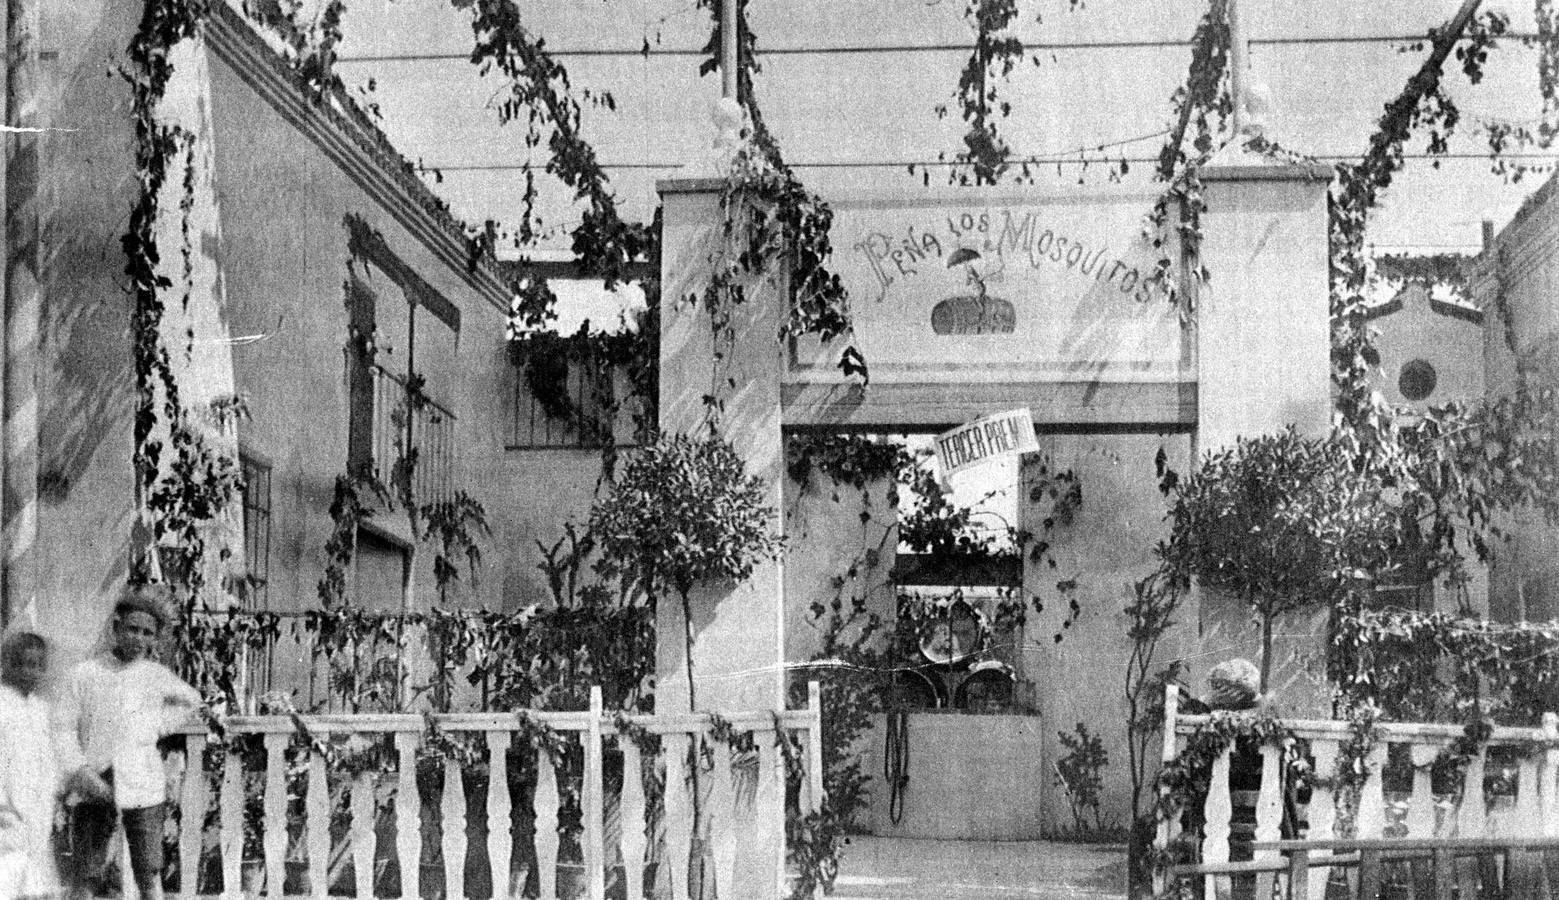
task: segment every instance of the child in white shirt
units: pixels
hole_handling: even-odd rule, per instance
[[[90,892],[107,867],[111,840],[119,821],[124,824],[132,872],[144,900],[161,900],[164,862],[163,833],[167,799],[164,770],[156,741],[183,725],[202,704],[201,696],[168,668],[148,658],[166,624],[165,591],[154,585],[128,587],[114,608],[109,651],[87,659],[70,672],[58,703],[56,726],[73,756],[68,764],[84,778],[97,775],[112,786],[112,802],[86,800],[76,806],[71,829],[73,894]]]
[[[48,706],[37,690],[47,665],[47,646],[42,636],[22,630],[11,635],[0,645],[0,898],[38,900],[57,897],[60,890],[51,840],[56,805],[64,784],[50,725]]]

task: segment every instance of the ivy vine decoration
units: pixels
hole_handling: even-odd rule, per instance
[[[1158,258],[1148,281],[1185,315],[1191,314],[1194,295],[1180,289],[1181,260],[1191,260],[1193,283],[1205,282],[1210,276],[1200,257],[1201,221],[1206,208],[1200,171],[1216,149],[1216,136],[1224,129],[1234,108],[1228,85],[1230,47],[1226,0],[1212,0],[1192,38],[1192,57],[1186,83],[1176,90],[1171,102],[1173,123],[1170,135],[1160,153],[1154,177],[1167,185],[1146,218],[1145,233]],[[1186,132],[1194,125],[1191,153],[1185,147]]]
[[[949,179],[956,184],[994,185],[1009,170],[1012,150],[998,131],[997,123],[1011,114],[1011,102],[999,96],[998,83],[1008,77],[1025,53],[1023,41],[1010,31],[1018,15],[1017,0],[968,0],[964,10],[964,19],[972,24],[975,36],[974,48],[960,73],[955,93],[962,119],[969,125],[962,139],[964,145],[954,159],[968,165],[968,172],[954,166]],[[948,106],[942,105],[935,110],[940,118],[948,114]]]
[[[1391,719],[1406,721],[1476,721],[1487,717],[1500,724],[1536,726],[1559,690],[1559,625],[1549,623],[1504,624],[1460,614],[1362,610],[1340,621],[1333,637],[1332,669],[1329,673],[1348,702],[1379,705]]]
[[[744,283],[787,267],[790,274],[789,306],[777,337],[783,344],[805,335],[816,335],[823,343],[845,339],[838,366],[845,375],[870,380],[866,359],[854,345],[848,297],[841,279],[827,267],[832,251],[829,235],[833,212],[826,202],[806,189],[784,159],[777,141],[768,129],[756,98],[752,76],[760,69],[756,55],[757,39],[747,18],[747,0],[698,0],[698,5],[708,10],[713,23],[699,74],[716,72],[720,64],[722,2],[737,2],[737,101],[747,117],[746,144],[735,154],[722,198],[722,241],[712,257],[712,279],[700,295],[683,299],[705,305],[716,340],[716,373],[709,398],[712,416],[717,417],[721,392],[719,361],[723,359],[722,340],[729,346],[735,338],[729,329],[731,310],[746,300]]]
[[[1428,129],[1430,154],[1444,153],[1461,114],[1443,87],[1443,66],[1453,52],[1460,59],[1465,75],[1475,84],[1481,77],[1488,51],[1509,24],[1503,13],[1487,12],[1475,17],[1459,17],[1430,33],[1431,53],[1396,98],[1387,104],[1362,158],[1356,163],[1339,163],[1329,209],[1330,261],[1330,318],[1332,325],[1332,378],[1337,390],[1336,404],[1340,419],[1355,431],[1366,446],[1384,439],[1391,415],[1371,387],[1368,373],[1381,362],[1366,317],[1367,293],[1370,277],[1364,237],[1369,214],[1403,165],[1403,146],[1416,130]]]
[[[334,67],[337,56],[336,50],[342,38],[341,22],[346,6],[344,0],[328,0],[319,8],[312,21],[304,21],[302,0],[244,0],[243,9],[247,15],[279,37],[284,43],[290,64],[318,102],[323,101],[327,93],[345,93],[345,88]]]
[[[1216,711],[1186,739],[1184,747],[1174,759],[1163,763],[1156,780],[1157,796],[1153,810],[1155,826],[1176,821],[1184,810],[1198,807],[1208,795],[1212,765],[1227,749],[1240,743],[1258,747],[1273,746],[1283,749],[1282,766],[1286,772],[1292,767],[1303,767],[1299,741],[1280,719],[1268,712],[1236,712]],[[1178,856],[1188,851],[1194,853],[1194,846],[1174,846],[1153,860],[1155,869],[1161,873],[1177,862],[1184,862]],[[1193,835],[1183,835],[1182,840],[1190,840]]]
[[[545,41],[525,26],[519,4],[511,0],[450,0],[454,8],[469,14],[474,41],[470,60],[482,76],[496,73],[507,82],[508,92],[496,105],[500,124],[524,123],[524,143],[528,151],[545,143],[551,155],[545,170],[559,179],[584,206],[581,222],[573,231],[573,252],[610,286],[627,281],[629,264],[647,257],[652,238],[649,225],[623,221],[596,152],[582,135],[583,106],[574,98],[569,73],[545,48]],[[525,166],[521,221],[515,230],[516,243],[530,245],[541,235],[542,225],[535,211],[537,188],[533,170]],[[609,110],[615,109],[615,100],[609,92],[586,92],[586,103]],[[549,310],[543,305],[525,307],[521,316],[533,324],[545,323]]]

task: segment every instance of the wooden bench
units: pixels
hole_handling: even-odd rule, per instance
[[[1177,866],[1169,874],[1174,897],[1186,890],[1207,900],[1246,896],[1255,900],[1326,900],[1345,896],[1351,900],[1481,900],[1529,900],[1559,898],[1559,837],[1499,837],[1495,838],[1401,838],[1266,841],[1253,844],[1256,860]],[[1347,885],[1334,884],[1333,872],[1340,872]]]

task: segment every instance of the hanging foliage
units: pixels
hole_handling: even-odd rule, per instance
[[[962,118],[968,125],[961,149],[954,159],[970,167],[968,172],[954,166],[950,177],[957,184],[993,185],[1009,170],[1012,150],[999,133],[997,123],[1011,115],[1011,102],[1000,97],[998,83],[1009,76],[1025,52],[1023,41],[1009,31],[1018,16],[1017,0],[969,0],[963,15],[972,26],[975,34],[974,50],[960,73],[955,94]],[[947,115],[946,105],[937,109],[939,117]]]
[[[1391,414],[1371,385],[1369,372],[1380,363],[1367,320],[1369,273],[1365,248],[1365,231],[1369,215],[1403,164],[1403,146],[1417,130],[1428,130],[1428,152],[1443,155],[1460,118],[1459,110],[1443,89],[1444,65],[1454,52],[1470,81],[1478,82],[1489,50],[1506,30],[1508,21],[1502,13],[1490,12],[1475,16],[1466,8],[1461,15],[1429,34],[1430,54],[1397,96],[1387,104],[1362,158],[1356,163],[1339,163],[1329,209],[1330,273],[1330,314],[1332,342],[1332,374],[1339,418],[1356,433],[1364,451],[1387,438]]]
[[[1224,129],[1234,108],[1227,85],[1230,47],[1226,0],[1212,0],[1192,37],[1192,57],[1186,82],[1171,97],[1171,135],[1160,152],[1155,178],[1166,185],[1147,217],[1146,234],[1158,258],[1149,282],[1187,316],[1192,310],[1195,286],[1211,275],[1200,261],[1201,221],[1206,209],[1200,171],[1216,149],[1216,136]],[[1181,289],[1182,262],[1188,263],[1192,284]],[[1186,146],[1187,133],[1193,127],[1190,151]]]

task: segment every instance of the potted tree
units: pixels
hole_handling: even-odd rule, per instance
[[[1399,544],[1400,521],[1381,476],[1361,468],[1337,437],[1302,438],[1291,428],[1277,434],[1238,440],[1235,446],[1208,455],[1191,478],[1164,485],[1171,498],[1169,539],[1159,550],[1166,571],[1182,583],[1191,583],[1237,598],[1252,612],[1261,633],[1261,691],[1270,688],[1273,624],[1286,614],[1333,605],[1369,583],[1374,574],[1388,569]]]
[[[610,492],[593,508],[590,528],[600,542],[603,571],[642,591],[652,609],[669,589],[681,602],[689,712],[697,711],[691,591],[702,584],[745,581],[759,562],[777,556],[782,542],[768,528],[775,511],[764,503],[763,480],[747,476],[742,461],[730,444],[715,434],[705,438],[676,435],[663,437],[638,452],[628,462]],[[703,894],[701,834],[703,825],[697,765],[692,766],[694,855],[693,897]]]

